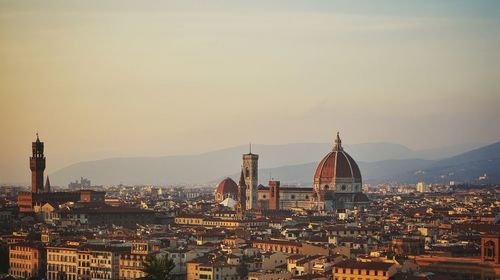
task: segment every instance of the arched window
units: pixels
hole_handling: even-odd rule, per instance
[[[494,260],[495,258],[495,244],[493,241],[489,240],[490,241],[485,242],[484,247],[484,255],[486,260]]]

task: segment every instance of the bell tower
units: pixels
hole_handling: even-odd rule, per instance
[[[280,190],[280,181],[272,180],[270,181],[269,182],[269,209],[274,210],[279,210],[280,206],[279,192]]]
[[[250,145],[250,149],[248,154],[243,154],[243,171],[244,179],[246,187],[246,209],[254,209],[257,207],[258,193],[258,160],[259,156],[256,154],[252,154],[251,149],[251,143]]]
[[[44,143],[40,141],[37,132],[37,138],[35,142],[32,142],[32,155],[30,158],[30,169],[32,173],[32,184],[31,182],[32,189],[32,193],[39,193],[44,192],[44,176],[45,164],[44,147]]]

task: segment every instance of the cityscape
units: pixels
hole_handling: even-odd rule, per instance
[[[227,177],[220,181],[215,188],[205,186],[187,188],[158,186],[95,186],[86,178],[70,182],[66,190],[54,190],[44,172],[46,166],[45,145],[37,135],[33,143],[29,166],[32,176],[31,190],[26,191],[21,187],[2,186],[2,267],[11,277],[35,279],[135,279],[148,276],[144,265],[153,257],[166,257],[173,262],[168,279],[274,280],[285,279],[445,279],[496,279],[500,273],[499,251],[500,244],[499,185],[430,185],[423,183],[386,188],[370,188],[363,184],[361,172],[356,162],[342,146],[342,140],[338,132],[331,149],[319,162],[312,177],[312,187],[281,185],[279,180],[259,181],[259,155],[251,152],[243,154],[239,182]]]
[[[0,1],[0,113],[2,137],[0,156],[0,279],[69,280],[500,280],[500,58],[500,4],[493,1],[312,1],[172,1],[159,2],[119,1],[48,1],[44,3]]]

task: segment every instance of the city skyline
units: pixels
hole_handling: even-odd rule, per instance
[[[7,179],[25,166],[26,146],[37,130],[50,145],[50,172],[76,162],[116,157],[157,156],[201,153],[248,143],[277,144],[332,141],[338,129],[350,143],[389,142],[401,144],[417,150],[467,143],[489,144],[500,140],[500,113],[496,106],[500,101],[500,54],[496,51],[500,46],[499,4],[489,1],[443,1],[440,6],[427,1],[397,3],[391,1],[357,4],[346,1],[239,2],[218,1],[203,5],[188,1],[159,3],[111,2],[107,5],[99,1],[82,3],[50,2],[45,6],[27,2],[0,2],[0,109],[3,137],[0,149],[0,181],[18,182],[28,171]]]
[[[0,280],[349,280],[500,280],[500,39],[500,0],[257,0],[253,1],[231,0],[72,0],[22,1],[0,0]]]

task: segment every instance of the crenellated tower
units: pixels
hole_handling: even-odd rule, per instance
[[[32,155],[30,158],[30,169],[32,173],[32,193],[40,193],[44,192],[44,172],[46,164],[46,159],[44,155],[44,143],[40,141],[37,132],[37,138],[35,142],[32,142]]]

